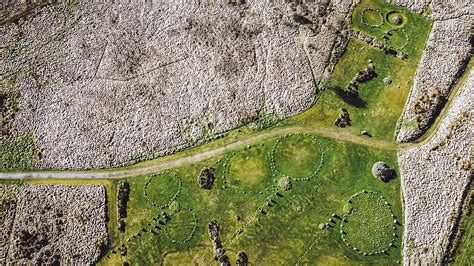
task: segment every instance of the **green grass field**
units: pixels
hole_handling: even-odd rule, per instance
[[[359,86],[359,100],[348,102],[333,90],[327,89],[323,91],[315,105],[307,111],[290,119],[285,123],[292,124],[303,124],[314,127],[335,128],[334,123],[339,114],[341,108],[346,108],[349,112],[353,125],[339,130],[348,132],[354,135],[360,135],[361,130],[366,130],[375,138],[389,141],[393,140],[397,122],[401,114],[411,87],[418,63],[425,45],[431,26],[431,22],[420,15],[415,14],[404,8],[394,6],[378,0],[364,0],[358,5],[353,14],[352,18],[354,28],[376,38],[382,42],[386,30],[390,28],[394,30],[393,35],[387,42],[402,46],[404,40],[405,32],[409,40],[405,48],[400,50],[409,56],[403,60],[386,54],[379,49],[372,47],[357,39],[350,40],[346,51],[336,66],[331,79],[331,86],[344,89],[356,74],[369,66],[370,62],[374,65],[377,76],[373,79]],[[380,11],[384,17],[389,12],[395,10],[404,14],[407,18],[402,27],[393,28],[385,23],[379,28],[373,28],[361,23],[361,15],[368,7],[370,12],[365,12],[374,24],[379,17]],[[382,81],[386,76],[392,80],[392,84],[386,84]]]
[[[399,176],[385,184],[371,175],[372,164],[379,161],[386,162],[398,172],[396,151],[377,149],[368,145],[359,145],[313,134],[286,134],[257,141],[248,146],[225,151],[224,155],[169,170],[165,172],[127,178],[131,191],[127,212],[125,233],[119,233],[117,227],[117,187],[120,180],[27,180],[33,183],[83,184],[88,183],[105,184],[108,204],[109,251],[99,262],[100,265],[119,265],[126,261],[134,265],[162,264],[166,265],[219,264],[213,260],[214,253],[207,229],[208,222],[214,219],[220,222],[220,236],[227,255],[233,264],[239,251],[247,252],[251,265],[358,265],[362,264],[395,265],[401,261],[401,237],[403,233],[403,211]],[[397,122],[403,109],[431,24],[428,20],[403,8],[392,6],[381,0],[362,0],[353,13],[353,27],[384,42],[384,33],[390,28],[391,35],[387,43],[407,54],[407,59],[402,60],[355,39],[350,39],[346,52],[336,65],[331,81],[331,87],[345,88],[358,72],[368,67],[370,61],[375,67],[377,77],[359,86],[359,102],[349,102],[330,88],[323,91],[314,106],[305,112],[268,128],[277,118],[263,118],[252,127],[243,127],[232,132],[226,137],[196,148],[128,167],[128,169],[172,160],[208,149],[216,148],[237,140],[248,139],[254,134],[292,126],[304,128],[322,128],[336,134],[343,132],[354,136],[366,129],[373,139],[392,144]],[[199,188],[197,178],[204,167],[215,168],[216,179],[211,190]],[[334,123],[342,108],[347,108],[353,124],[347,128],[335,128]],[[278,187],[278,182],[285,175],[292,180],[292,188],[285,191]],[[403,21],[400,25],[389,24],[395,14],[401,16]],[[128,253],[123,257],[116,249],[124,244]],[[382,82],[386,76],[392,80],[391,85]],[[321,229],[319,224],[330,223],[329,228]],[[357,194],[364,190],[376,193],[364,194]]]
[[[129,250],[125,258],[117,254],[108,253],[101,263],[112,264],[127,261],[133,264],[157,263],[176,264],[207,263],[212,262],[213,253],[206,226],[210,220],[217,219],[221,225],[221,238],[225,249],[228,250],[231,261],[235,260],[235,254],[242,250],[248,254],[252,263],[261,265],[295,263],[308,263],[314,261],[348,264],[349,263],[377,263],[392,264],[401,259],[400,238],[396,238],[394,246],[387,253],[370,256],[364,256],[347,247],[341,238],[338,224],[333,227],[322,231],[317,225],[329,221],[333,212],[342,216],[347,200],[356,193],[364,189],[377,192],[390,202],[395,216],[402,217],[399,180],[395,179],[385,184],[372,176],[370,170],[374,162],[382,160],[396,166],[396,157],[394,153],[374,149],[314,136],[321,144],[325,152],[324,163],[316,176],[308,181],[293,181],[293,188],[287,191],[279,191],[279,196],[274,193],[278,190],[275,182],[255,185],[260,189],[244,191],[222,187],[220,174],[225,172],[224,159],[216,158],[197,164],[171,170],[182,178],[182,189],[176,200],[179,204],[181,210],[175,214],[167,207],[160,209],[150,205],[143,192],[147,176],[129,178],[131,190],[126,230],[125,234],[119,234],[118,241],[111,244],[116,247],[124,243]],[[217,181],[211,191],[198,188],[197,177],[204,166],[216,167]],[[194,218],[188,210],[191,207],[197,218],[197,226],[193,236],[183,243],[171,241],[187,239],[194,227]],[[269,149],[277,142],[278,137],[253,145]],[[158,216],[163,222],[162,211],[171,217],[166,225],[162,225],[153,218]],[[309,161],[305,164],[299,164],[302,170],[313,169],[313,163]],[[236,153],[252,151],[258,149],[251,148]],[[398,227],[396,232],[401,234],[403,227]],[[300,140],[305,144],[310,136]],[[136,238],[132,237],[138,233],[142,234]],[[152,228],[158,235],[151,233]],[[257,156],[252,159],[260,160]]]

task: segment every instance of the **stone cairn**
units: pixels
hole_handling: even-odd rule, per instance
[[[341,108],[341,113],[340,115],[335,122],[335,126],[342,128],[344,128],[347,126],[351,126],[351,120],[348,113],[347,109],[343,108]]]
[[[237,256],[236,263],[237,266],[248,266],[248,258],[247,254],[242,251],[240,251]]]
[[[211,189],[213,185],[214,179],[215,181],[214,168],[210,167],[205,167],[201,172],[198,178],[198,183],[201,189]]]
[[[219,261],[221,265],[230,265],[229,259],[225,254],[224,256],[225,250],[222,245],[219,234],[219,223],[215,220],[213,220],[209,222],[208,227],[210,237],[214,247],[215,255],[215,259]]]
[[[386,182],[393,178],[395,175],[395,171],[389,167],[387,163],[380,161],[374,164],[372,168],[372,173],[374,176],[374,177],[378,178],[384,182]]]

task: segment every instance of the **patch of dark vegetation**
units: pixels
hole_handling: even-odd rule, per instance
[[[314,23],[306,17],[298,14],[293,14],[292,18],[295,23],[303,25],[310,25]]]
[[[126,180],[122,180],[119,185],[118,193],[117,198],[118,223],[118,230],[123,233],[125,230],[125,220],[124,220],[127,216],[127,203],[129,199],[130,191],[130,186],[129,184]]]
[[[237,266],[248,266],[249,264],[249,259],[246,253],[242,251],[240,251],[238,255],[237,253],[237,258],[236,262],[235,262]]]
[[[198,183],[200,187],[200,188],[207,189],[211,189],[213,185],[214,179],[215,181],[214,168],[210,167],[205,167],[201,172],[198,178]]]
[[[351,126],[351,120],[348,113],[347,109],[343,108],[341,108],[341,113],[339,117],[337,118],[335,122],[335,126],[342,128],[344,128],[347,126]]]

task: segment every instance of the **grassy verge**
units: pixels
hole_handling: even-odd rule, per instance
[[[38,158],[39,151],[36,145],[36,140],[34,136],[30,134],[24,134],[26,135],[13,136],[8,138],[0,139],[0,171],[5,172],[19,170],[30,170],[35,169]]]

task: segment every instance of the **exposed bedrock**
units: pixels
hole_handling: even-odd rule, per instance
[[[415,80],[400,121],[397,142],[407,142],[416,140],[425,133],[441,110],[452,89],[464,71],[472,54],[472,36],[471,32],[474,21],[474,11],[472,3],[468,1],[412,1],[394,0],[393,3],[404,5],[418,12],[425,12],[429,18],[433,20],[433,26],[415,76]]]
[[[269,113],[284,117],[298,113],[310,107],[318,92],[314,84],[327,79],[346,43],[344,26],[352,5],[351,1],[326,1],[303,4],[254,1],[243,4],[221,3],[192,3],[178,4],[171,2],[133,1],[129,4],[94,1],[93,3],[78,1],[77,5],[53,4],[36,10],[18,21],[0,26],[0,80],[8,81],[18,93],[18,111],[9,123],[10,135],[28,132],[36,135],[41,154],[38,167],[79,169],[126,165],[143,156],[182,149],[200,140],[218,135],[251,120],[247,116]]]
[[[474,134],[472,127],[474,120],[474,100],[472,96],[474,92],[474,71],[471,71],[468,78],[457,96],[453,100],[451,107],[434,136],[429,142],[419,147],[401,151],[397,154],[400,168],[405,210],[405,229],[403,254],[405,264],[414,265],[420,264],[424,265],[441,264],[452,239],[453,230],[459,216],[466,189],[469,189],[473,175],[471,158],[472,150],[472,141]]]

